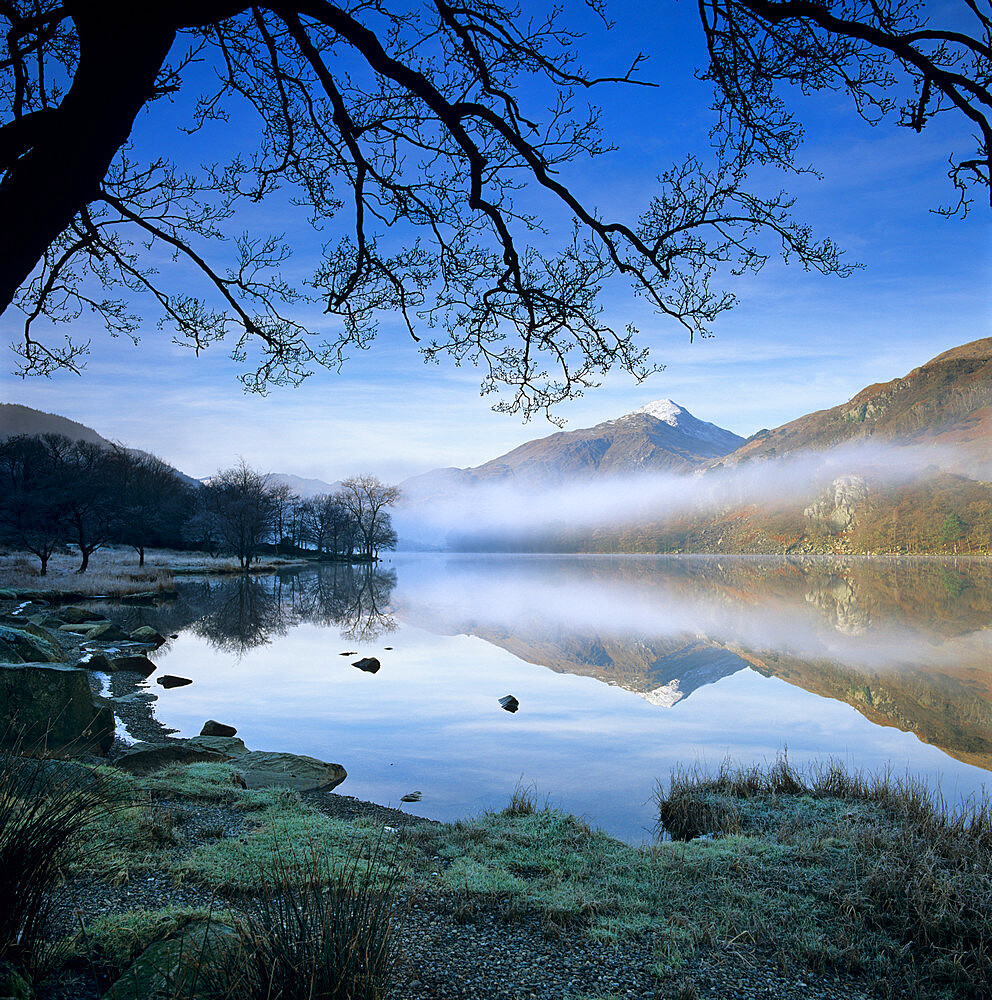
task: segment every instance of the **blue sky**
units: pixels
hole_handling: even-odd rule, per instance
[[[933,122],[921,136],[886,124],[870,129],[841,94],[798,98],[793,105],[808,129],[801,157],[822,172],[822,180],[778,174],[757,181],[786,187],[797,196],[796,214],[866,267],[848,279],[826,278],[772,262],[763,273],[729,284],[741,304],[717,323],[714,337],[690,344],[683,331],[651,313],[644,302],[613,290],[606,300],[606,316],[621,326],[632,321],[664,370],[639,386],[617,375],[558,410],[569,427],[587,426],[667,395],[698,415],[745,435],[844,400],[866,385],[900,375],[948,348],[992,333],[992,229],[988,207],[980,204],[966,221],[944,220],[929,210],[951,199],[945,164],[950,151],[968,152],[968,132],[950,120]],[[139,347],[107,338],[82,319],[75,332],[94,339],[86,373],[23,381],[9,374],[15,360],[8,353],[0,374],[0,397],[87,422],[105,436],[153,451],[192,475],[203,476],[241,456],[262,469],[330,479],[367,470],[394,481],[436,466],[477,464],[555,427],[490,412],[493,399],[479,397],[479,374],[469,367],[426,366],[406,334],[388,320],[370,352],[354,354],[341,373],[319,373],[298,388],[275,389],[265,398],[244,395],[236,378],[239,368],[216,348],[197,359],[149,322]],[[603,108],[603,132],[619,149],[605,158],[570,166],[566,177],[603,215],[633,220],[652,194],[656,175],[687,152],[706,150],[709,88],[691,77],[705,55],[693,4],[623,4],[609,6],[616,28],[605,37],[580,9],[566,12],[591,28],[582,46],[583,63],[595,72],[616,71],[640,48],[650,57],[643,75],[660,83],[657,89],[604,88],[593,95]],[[202,159],[230,145],[238,124],[202,137],[209,147],[185,151],[175,127],[184,105],[145,115],[135,135],[137,148]],[[305,266],[314,241],[305,231],[289,229],[286,236],[300,247],[298,265]],[[18,335],[15,316],[0,319],[5,343]]]

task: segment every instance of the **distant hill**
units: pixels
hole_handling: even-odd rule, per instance
[[[611,475],[627,475],[657,471],[688,472],[713,459],[726,455],[744,444],[744,438],[714,424],[702,421],[669,399],[655,401],[621,417],[587,428],[561,432],[528,442],[477,467],[466,469],[439,469],[410,479],[402,484],[403,494],[414,501],[449,494],[477,485],[503,481],[526,487],[545,488]]]
[[[332,494],[340,490],[341,482],[329,483],[319,479],[305,478],[290,474],[276,473],[271,473],[268,478],[269,483],[274,485],[281,484],[287,485],[295,494],[303,499],[308,499],[321,494]]]
[[[0,404],[0,439],[22,434],[31,435],[58,434],[73,440],[79,440],[109,448],[112,442],[90,427],[64,417],[35,409],[19,404]],[[200,487],[199,481],[170,466],[178,477],[189,486]],[[140,449],[128,447],[127,451],[139,456],[149,457],[149,453]]]
[[[0,404],[0,439],[22,434],[30,435],[59,434],[73,440],[80,440],[109,447],[110,442],[88,426],[58,415],[38,410],[21,404]]]

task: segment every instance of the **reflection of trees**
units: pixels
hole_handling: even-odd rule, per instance
[[[296,574],[286,582],[292,593],[292,607],[301,620],[338,627],[346,638],[362,641],[367,641],[396,628],[396,622],[390,613],[389,607],[392,591],[397,582],[395,572],[370,565],[331,564],[323,567],[318,571]]]
[[[191,627],[193,632],[205,638],[216,648],[241,654],[253,648],[269,643],[274,636],[283,635],[294,621],[293,609],[284,606],[275,578],[240,576],[219,586],[209,588],[202,596],[206,606],[201,605],[202,615]]]
[[[396,628],[396,622],[388,611],[391,593],[396,584],[396,573],[365,565],[357,566],[335,563],[308,570],[285,573],[272,577],[244,577],[199,587],[191,606],[196,608],[196,616],[190,627],[194,633],[205,638],[216,648],[241,654],[284,634],[294,624],[306,622],[339,628],[345,638],[367,641]]]

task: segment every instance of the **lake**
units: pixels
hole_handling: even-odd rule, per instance
[[[992,767],[992,566],[984,561],[789,559],[757,557],[503,556],[408,554],[385,561],[373,572],[335,564],[243,580],[201,578],[181,581],[180,600],[158,609],[127,609],[131,621],[179,635],[154,656],[161,670],[191,678],[194,684],[166,691],[154,684],[156,718],[185,736],[196,735],[208,717],[233,725],[252,749],[287,750],[341,763],[350,774],[340,792],[395,806],[409,791],[423,793],[411,812],[447,821],[504,805],[518,784],[621,838],[636,842],[653,835],[655,788],[677,762],[770,761],[785,748],[794,763],[834,757],[853,767],[922,776],[955,803],[983,790]],[[361,657],[377,657],[382,669],[370,674],[351,665]],[[499,699],[510,694],[520,702],[517,713],[502,710]]]

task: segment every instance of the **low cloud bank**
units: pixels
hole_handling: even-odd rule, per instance
[[[654,523],[670,518],[708,514],[754,505],[812,501],[840,477],[858,475],[874,484],[899,485],[930,473],[951,472],[974,476],[979,473],[967,457],[948,448],[860,443],[842,445],[828,451],[798,453],[778,459],[749,462],[688,474],[656,473],[580,481],[542,490],[517,485],[511,480],[477,481],[467,472],[454,479],[438,479],[433,486],[422,481],[407,492],[394,518],[402,547],[457,547],[458,541],[538,537],[544,534]]]

